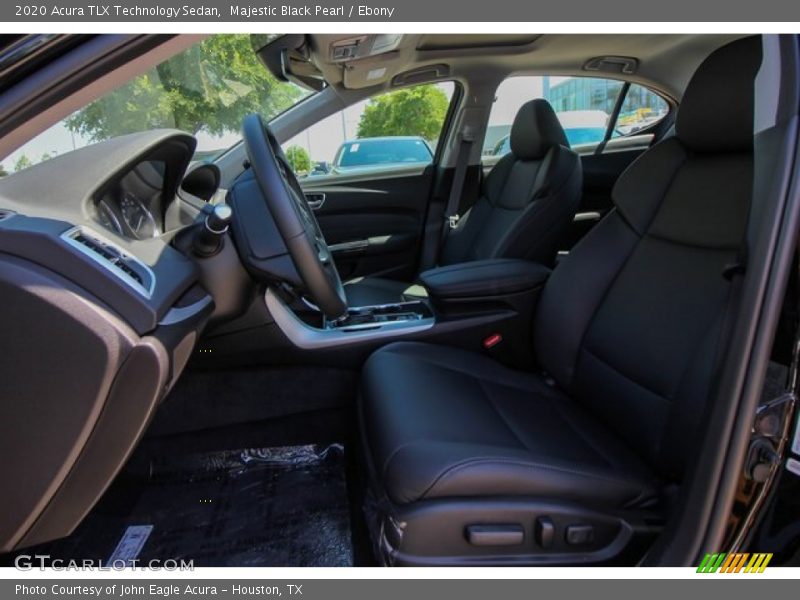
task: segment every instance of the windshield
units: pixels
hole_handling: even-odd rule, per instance
[[[258,59],[252,44],[264,40],[264,36],[257,36],[254,43],[249,35],[223,34],[209,37],[79,110],[30,141],[6,158],[0,165],[0,176],[19,171],[60,154],[120,135],[160,128],[175,128],[194,134],[199,141],[194,160],[211,161],[239,140],[242,120],[249,113],[258,112],[268,121],[313,93],[293,83],[278,81]]]

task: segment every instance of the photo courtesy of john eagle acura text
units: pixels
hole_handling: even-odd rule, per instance
[[[178,581],[205,567],[473,567],[463,573],[479,578],[487,567],[680,567],[694,579],[765,576],[800,563],[800,431],[797,396],[800,350],[800,154],[800,36],[790,33],[693,32],[553,33],[521,22],[514,32],[429,32],[395,32],[409,13],[399,5],[209,4],[84,6],[106,34],[69,21],[73,33],[0,34],[0,563],[24,584],[51,590],[41,573],[81,572],[108,595],[109,575],[162,571],[175,581],[124,581],[150,595],[224,594],[298,596],[303,582],[284,576],[255,581]],[[123,25],[151,15],[165,20],[204,17],[202,34],[168,33],[145,20],[127,34]],[[22,16],[49,26],[54,5],[46,4]],[[302,19],[335,19],[301,32]],[[235,16],[237,28],[213,22]]]
[[[49,595],[55,596],[108,597],[123,597],[148,595],[163,599],[185,596],[194,597],[214,596],[223,593],[229,593],[233,596],[282,596],[284,592],[289,596],[303,596],[303,585],[286,584],[281,586],[273,585],[255,585],[227,584],[223,587],[219,586],[188,584],[134,584],[128,583],[87,585],[62,583],[60,584],[38,584],[34,585],[20,584],[15,585],[15,595],[22,597],[39,597]]]

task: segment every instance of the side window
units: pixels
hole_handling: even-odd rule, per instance
[[[425,84],[389,92],[358,103],[323,119],[283,144],[287,158],[300,178],[334,177],[365,174],[420,170],[432,163],[455,88],[451,81],[437,84]]]
[[[624,82],[610,79],[581,77],[539,76],[520,76],[506,79],[498,88],[490,116],[483,148],[484,163],[490,165],[510,150],[510,130],[517,112],[524,103],[534,98],[545,98],[552,105],[563,127],[572,148],[579,152],[591,152],[605,139],[609,126],[609,121],[620,96],[624,89]],[[632,135],[666,116],[670,106],[657,94],[639,85],[631,85],[625,98],[620,116],[612,130],[612,137]]]
[[[669,113],[669,105],[663,98],[654,92],[638,84],[631,84],[625,98],[612,135],[613,138],[624,136],[634,135],[663,119]]]

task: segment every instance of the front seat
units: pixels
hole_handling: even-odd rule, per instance
[[[571,150],[565,133],[553,109],[545,99],[535,99],[524,104],[517,113],[510,134],[511,151],[496,164],[485,180],[480,197],[448,235],[441,251],[440,266],[491,258],[522,258],[550,265],[553,260],[563,237],[578,208],[582,185],[582,174],[579,156]],[[395,303],[420,294],[420,288],[407,283],[381,278],[362,278],[344,283],[349,306],[363,306]]]
[[[676,134],[647,151],[621,176],[613,191],[615,207],[556,268],[542,291],[534,324],[534,348],[542,374],[510,370],[484,355],[453,348],[413,342],[391,344],[373,354],[364,366],[359,409],[369,480],[372,530],[383,560],[391,564],[589,564],[618,559],[622,550],[657,530],[694,449],[721,350],[719,346],[731,294],[731,265],[744,260],[743,247],[753,180],[753,86],[761,55],[759,38],[747,38],[718,49],[696,70],[677,113]]]

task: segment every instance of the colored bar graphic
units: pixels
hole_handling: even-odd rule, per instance
[[[706,554],[697,569],[696,573],[739,573],[743,571],[745,573],[763,573],[773,556],[773,553],[734,553],[730,554],[724,553],[715,553],[713,554]]]

